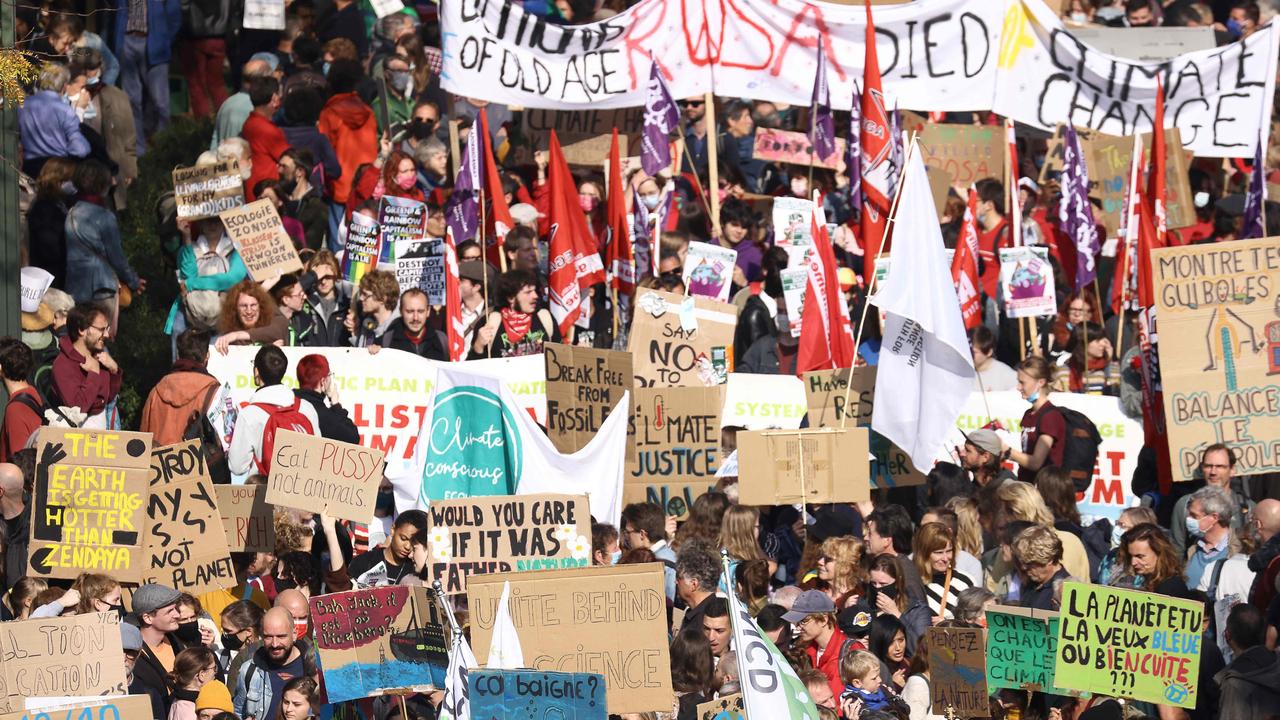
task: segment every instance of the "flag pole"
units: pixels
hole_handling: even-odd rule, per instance
[[[889,213],[886,219],[885,227],[875,260],[882,258],[891,227],[894,223],[903,185],[907,174],[905,169],[916,150],[917,138],[917,133],[913,130],[903,163],[904,171],[899,174],[898,183],[894,191],[894,196]],[[876,275],[873,262],[873,269],[866,281],[867,289],[863,308],[855,337],[854,349],[855,353],[854,360],[856,365],[861,339],[866,322]],[[848,415],[848,403],[853,377],[854,368],[850,367],[849,372],[849,381],[845,388],[844,401],[845,412],[841,416],[841,428],[845,427]]]
[[[720,202],[718,194],[718,133],[716,127],[714,99],[713,93],[707,91],[704,95],[704,122],[707,130],[708,144],[707,150],[710,192],[704,196],[707,201],[711,214],[711,224],[710,233],[712,238],[718,239],[720,234]]]

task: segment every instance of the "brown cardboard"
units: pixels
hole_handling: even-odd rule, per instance
[[[943,218],[946,204],[951,188],[951,178],[947,173],[936,167],[926,167],[926,172],[933,201],[935,205],[936,213],[939,223]]]
[[[235,552],[243,551],[254,552],[274,552],[276,542],[272,507],[265,501],[267,489],[265,485],[216,485],[215,491],[229,550]]]
[[[744,701],[741,693],[726,694],[707,702],[699,704],[696,710],[696,717],[700,720],[742,720],[746,717]]]
[[[733,344],[738,308],[730,303],[721,303],[702,297],[693,298],[697,328],[686,330],[682,327],[680,312],[684,297],[661,291],[638,289],[628,348],[632,354],[637,387],[696,387],[723,384],[732,368]],[[719,354],[726,358],[723,374],[717,364]]]
[[[980,628],[931,627],[927,629],[929,645],[931,713],[947,716],[953,708],[955,718],[990,717],[985,664],[985,630]]]
[[[872,367],[860,367],[853,373],[854,385],[848,388],[849,369],[810,372],[803,375],[808,405],[808,421],[810,427],[839,427],[842,421],[847,425],[869,426],[874,405],[876,369]],[[871,453],[877,458],[871,464],[871,488],[918,485],[925,483],[926,477],[914,468],[908,455],[895,445],[873,431],[869,437]],[[845,421],[846,408],[849,417]]]
[[[1089,178],[1089,196],[1101,202],[1101,209],[1094,207],[1094,218],[1106,227],[1106,237],[1116,237],[1123,220],[1125,209],[1125,191],[1129,183],[1130,168],[1133,151],[1133,138],[1108,136],[1099,133],[1088,137],[1081,136],[1082,153],[1086,162]],[[1141,182],[1146,183],[1144,175]]]
[[[208,474],[199,439],[152,449],[152,477],[147,507],[148,521],[144,554],[143,583],[156,583],[197,595],[215,590],[234,587],[237,583],[211,477]]]
[[[1166,227],[1172,229],[1188,227],[1197,223],[1190,185],[1188,170],[1193,153],[1183,149],[1179,127],[1169,127],[1164,129],[1164,136],[1166,151],[1166,170],[1165,174],[1166,196]],[[1152,133],[1143,133],[1143,148],[1151,148]],[[1142,177],[1143,188],[1147,182],[1145,173]]]
[[[262,199],[235,209],[223,211],[219,215],[249,274],[255,281],[262,282],[280,274],[302,271],[303,267],[292,240],[285,231],[277,211],[269,199]]]
[[[547,434],[560,453],[570,454],[582,449],[592,439],[625,392],[633,391],[635,384],[631,353],[551,343],[543,345],[546,372]],[[627,458],[632,459],[635,453],[634,443],[629,441]]]
[[[870,469],[868,460],[868,429],[851,425],[845,428],[821,428],[738,432],[737,439],[740,502],[745,505],[770,505],[799,503],[859,502],[870,499]]]
[[[919,143],[926,166],[939,168],[951,177],[951,184],[961,187],[967,187],[981,179],[991,177],[1005,182],[1005,159],[1007,151],[1003,128],[998,126],[930,123],[924,125],[919,136]]]
[[[433,501],[427,509],[430,531],[428,547],[432,580],[440,580],[447,595],[465,592],[468,577],[476,574],[584,567],[592,563],[592,541],[590,508],[587,496],[551,494],[477,497]]]
[[[268,504],[328,514],[332,517],[366,523],[372,520],[378,485],[382,481],[385,459],[383,451],[288,430],[279,430],[276,435],[266,497]]]
[[[641,388],[636,390],[632,422],[635,438],[636,458],[629,462],[624,484],[624,502],[657,502],[669,516],[684,517],[698,496],[707,491],[716,481],[715,474],[723,459],[720,455],[720,418],[723,408],[724,387],[708,388]]]
[[[78,615],[3,623],[5,632],[0,633],[0,653],[3,657],[3,699],[10,713],[23,710],[25,697],[71,697],[121,695],[127,692],[119,617],[114,613],[90,613]]]
[[[0,720],[88,720],[93,717],[102,720],[149,720],[153,717],[150,697],[145,695],[124,695],[106,697],[83,702],[65,704],[35,712],[31,712],[20,709],[14,712],[0,714]]]
[[[551,130],[555,130],[568,164],[596,167],[609,155],[612,130],[617,127],[619,134],[621,156],[629,156],[628,147],[639,147],[639,137],[643,127],[643,107],[605,110],[561,111],[543,109],[527,108],[522,112],[522,131],[535,149],[547,149]]]
[[[506,581],[511,583],[509,609],[526,661],[536,669],[602,673],[605,677],[609,714],[669,711],[672,697],[663,570],[659,562],[525,573],[499,573],[471,577],[468,589],[468,603],[471,613],[472,647],[481,666],[487,662],[497,604]]]
[[[237,162],[227,161],[208,166],[174,169],[172,175],[175,197],[177,218],[190,220],[216,216],[222,212],[236,208],[244,204],[243,180]]]
[[[111,575],[122,582],[138,582],[142,575],[142,553],[150,472],[151,434],[114,431],[46,427],[40,429],[35,445],[37,462],[31,513],[30,562],[32,576],[73,579],[83,572],[97,572]]]

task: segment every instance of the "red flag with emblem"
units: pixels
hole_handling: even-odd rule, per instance
[[[618,132],[614,127],[610,152],[609,182],[606,215],[608,234],[605,265],[608,273],[610,286],[622,294],[628,294],[634,291],[636,278],[636,265],[629,221],[626,206],[627,188],[623,185]]]
[[[967,204],[960,229],[951,267],[951,272],[966,330],[970,330],[981,324],[982,314],[981,300],[978,290],[978,270],[977,263],[979,248],[976,219],[977,194],[975,188],[969,187]]]
[[[860,106],[859,146],[861,151],[862,191],[865,199],[862,206],[861,233],[864,250],[863,279],[869,285],[874,275],[874,264],[885,236],[892,189],[889,182],[890,156],[893,148],[889,118],[883,93],[881,75],[876,47],[876,36],[870,0],[865,0],[866,19],[863,91]]]

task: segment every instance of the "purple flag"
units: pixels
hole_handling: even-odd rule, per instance
[[[1059,221],[1063,230],[1076,246],[1077,264],[1074,290],[1078,291],[1096,279],[1097,271],[1095,260],[1100,249],[1097,229],[1088,195],[1088,173],[1077,132],[1072,125],[1066,123],[1063,141],[1063,166],[1061,174],[1061,200],[1059,208]]]
[[[650,212],[644,203],[637,189],[633,188],[633,211],[631,215],[631,223],[634,241],[633,242],[634,260],[639,279],[652,275],[651,244],[650,240],[649,223]]]
[[[664,80],[658,63],[651,58],[651,70],[648,86],[641,146],[641,160],[644,171],[651,176],[657,176],[660,171],[671,166],[671,156],[669,135],[678,128],[679,113]]]
[[[456,244],[476,237],[479,224],[479,210],[477,194],[477,187],[482,177],[480,165],[480,125],[478,121],[472,124],[459,172],[456,178],[454,188],[447,202],[445,209],[446,222]]]
[[[902,120],[900,111],[896,105],[890,117],[889,130],[891,138],[891,151],[888,166],[888,187],[890,192],[896,192],[899,178],[905,159],[905,151],[903,143]]]
[[[1265,237],[1265,224],[1263,214],[1265,199],[1265,182],[1261,142],[1255,148],[1254,163],[1245,199],[1241,235],[1241,239],[1248,239]]]
[[[818,157],[824,160],[832,155],[836,149],[833,113],[830,104],[830,91],[827,79],[825,51],[822,42],[818,42],[817,66],[811,103],[813,115],[810,140]]]
[[[861,104],[860,91],[855,81],[855,91],[852,105],[850,121],[850,130],[846,143],[846,151],[845,155],[846,173],[849,179],[849,196],[851,209],[861,212],[862,207],[861,176],[860,127],[861,123],[860,112]]]

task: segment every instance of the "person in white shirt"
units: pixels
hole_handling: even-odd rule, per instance
[[[1017,373],[1006,364],[994,358],[996,339],[994,334],[988,327],[980,325],[971,331],[970,338],[973,362],[976,372],[974,390],[990,392],[994,391],[1015,390],[1017,386]]]
[[[299,401],[288,386],[281,384],[288,369],[288,359],[280,348],[274,345],[261,347],[254,360],[254,381],[258,388],[240,413],[233,433],[228,455],[228,467],[232,474],[242,476],[255,472],[265,475],[269,473],[271,458],[264,453],[263,436],[272,412],[290,413],[296,419],[309,421],[309,428],[301,422],[290,422],[287,416],[276,423],[281,428],[315,434],[320,422],[311,403]],[[262,406],[275,406],[276,410],[269,411]]]

